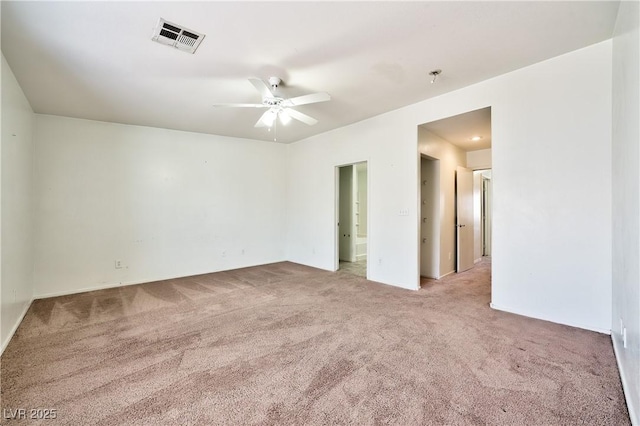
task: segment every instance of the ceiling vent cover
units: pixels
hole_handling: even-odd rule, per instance
[[[160,18],[152,36],[152,40],[162,44],[177,48],[182,51],[188,52],[193,54],[206,35],[184,28],[184,27],[167,21],[162,18]]]

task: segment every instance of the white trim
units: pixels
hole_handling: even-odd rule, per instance
[[[615,356],[626,402],[631,423],[634,426],[640,426],[640,406],[635,405],[637,401],[632,398],[629,384],[627,381],[627,376],[624,366],[621,361],[621,356],[619,355],[623,349],[619,346],[622,344],[612,335],[611,337]]]
[[[429,276],[422,275],[420,276],[421,280],[423,278],[429,279],[436,280],[440,279],[437,277]]]
[[[442,275],[438,278],[436,279],[441,279],[447,276],[456,272],[457,271],[453,270],[449,272],[444,274],[445,275]]]
[[[34,299],[45,299],[49,298],[76,294],[113,288],[122,287],[159,281],[163,281],[196,276],[201,275],[247,268],[258,266],[268,265],[276,263],[286,262],[297,263],[284,259],[260,263],[252,264],[210,271],[199,272],[186,275],[182,275],[166,277],[160,277],[150,278],[125,282],[112,283],[101,285],[94,287],[87,287],[73,290],[42,294],[34,296]]]
[[[35,299],[31,297],[31,299],[26,305],[22,313],[19,318],[14,325],[12,329],[6,338],[2,343],[2,346],[0,352],[1,356],[4,352],[4,351],[13,337],[18,328],[22,322],[31,305]]]
[[[482,257],[479,258],[474,260],[474,264],[476,264],[482,261]]]
[[[43,294],[35,296],[35,299],[46,299],[56,297],[78,294],[94,291],[102,290],[120,287],[123,287],[140,284],[158,281],[175,279],[181,277],[172,277],[168,278],[163,278],[143,280],[137,280],[129,282],[125,282],[113,283],[102,285],[94,287],[86,287],[78,289],[56,292]],[[200,275],[199,273],[194,275]]]
[[[366,280],[376,284],[379,284],[392,287],[399,289],[413,291],[418,291],[421,289],[419,285],[416,287],[408,287],[397,284],[384,282],[382,281],[376,281],[368,279]]]
[[[516,310],[495,305],[494,303],[489,303],[490,307],[495,310],[502,311],[526,317],[550,322],[554,323],[583,329],[600,333],[610,335],[612,330],[603,329],[599,328],[571,322],[562,322],[555,319],[548,318],[540,316],[520,312]]]

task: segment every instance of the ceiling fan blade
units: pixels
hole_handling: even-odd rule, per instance
[[[250,78],[249,80],[253,86],[257,89],[263,99],[276,97],[275,96],[271,91],[269,87],[265,84],[265,82],[259,79],[254,78]]]
[[[212,106],[216,108],[221,107],[236,107],[251,108],[255,108],[268,107],[268,105],[258,104],[254,104],[228,103],[217,103]]]
[[[318,121],[314,118],[300,112],[293,109],[287,108],[286,111],[290,117],[302,122],[308,125],[315,125]]]
[[[271,127],[271,126],[275,120],[277,113],[273,109],[269,109],[264,113],[256,123],[254,127],[258,128],[265,127]]]
[[[284,102],[289,106],[296,106],[314,103],[320,102],[329,101],[331,98],[329,94],[324,92],[318,92],[320,93],[315,93],[301,96],[288,99]]]

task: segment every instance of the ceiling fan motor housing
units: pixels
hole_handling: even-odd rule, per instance
[[[271,98],[265,98],[262,103],[264,104],[262,105],[273,106],[278,106],[285,100],[282,98],[278,97],[275,97]]]
[[[270,85],[273,89],[277,89],[277,88],[281,82],[281,79],[277,77],[270,77],[268,80],[268,81]]]

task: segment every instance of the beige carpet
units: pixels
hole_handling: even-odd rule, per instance
[[[490,310],[490,265],[484,262],[471,271],[427,283],[418,293],[373,283],[347,273],[330,273],[290,263],[270,265],[36,301],[2,357],[2,408],[56,408],[58,419],[37,424],[102,425],[214,424],[472,424],[537,425],[568,424],[624,425],[629,423],[609,336]]]
[[[367,259],[359,260],[354,262],[340,261],[339,264],[339,272],[346,272],[351,274],[360,276],[366,279],[367,261]]]

